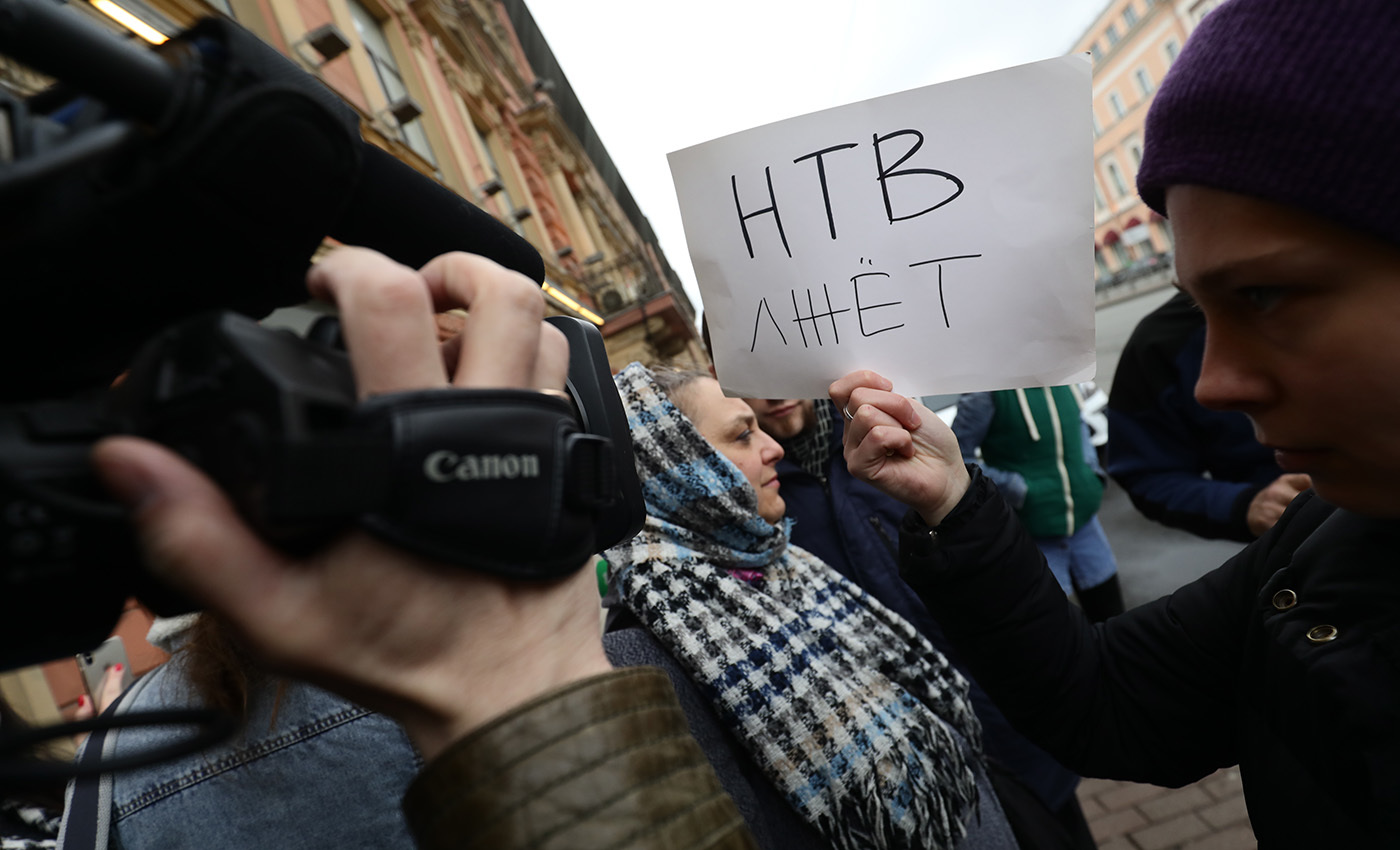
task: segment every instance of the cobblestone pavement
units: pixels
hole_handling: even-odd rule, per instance
[[[1246,811],[1238,768],[1228,768],[1180,789],[1098,779],[1084,779],[1077,794],[1100,850],[1258,850]]]

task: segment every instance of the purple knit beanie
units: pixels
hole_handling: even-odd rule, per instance
[[[1165,215],[1165,190],[1175,184],[1201,185],[1291,206],[1400,246],[1400,0],[1228,0],[1201,21],[1155,95],[1146,120],[1144,157],[1137,178],[1138,191],[1149,207]]]

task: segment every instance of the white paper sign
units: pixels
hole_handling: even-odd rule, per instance
[[[1095,366],[1092,246],[1090,64],[1086,55],[1072,55],[869,100],[751,129],[672,153],[668,157],[709,326],[719,381],[730,395],[772,398],[825,398],[829,382],[857,368],[873,369],[891,379],[900,393],[918,395],[1062,384],[1092,378]]]

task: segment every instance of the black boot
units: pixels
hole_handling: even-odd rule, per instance
[[[1110,617],[1125,612],[1125,607],[1118,576],[1116,572],[1111,578],[1100,584],[1088,589],[1075,589],[1082,609],[1091,622],[1102,622]]]

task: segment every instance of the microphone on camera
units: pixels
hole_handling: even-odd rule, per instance
[[[0,161],[0,264],[7,269],[0,314],[25,317],[25,333],[0,335],[0,359],[28,364],[0,387],[0,401],[59,396],[104,385],[122,371],[143,341],[171,323],[211,309],[230,309],[254,318],[306,300],[304,274],[325,237],[372,248],[414,268],[450,250],[480,254],[542,283],[545,269],[539,253],[517,233],[468,201],[360,137],[360,115],[322,83],[234,22],[221,18],[206,18],[153,52],[125,42],[78,14],[45,0],[0,0],[0,52],[56,79],[54,87],[22,100],[0,90],[0,114],[8,114],[12,159]]]
[[[359,179],[343,215],[331,228],[330,235],[344,243],[373,248],[408,266],[420,267],[436,256],[455,250],[483,255],[542,284],[546,272],[539,252],[518,234],[475,205],[372,144],[364,143]]]

